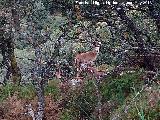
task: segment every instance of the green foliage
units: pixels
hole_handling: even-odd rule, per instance
[[[69,111],[65,110],[64,110],[61,115],[60,118],[60,120],[73,120],[73,116],[72,115]]]
[[[53,16],[51,24],[51,27],[54,33],[55,28],[56,29],[60,27],[58,26],[60,26],[67,23],[67,18],[66,17],[58,16]]]
[[[129,96],[126,98],[125,99],[124,104],[119,106],[115,111],[113,111],[111,116],[109,117],[111,118],[115,116],[113,115],[119,114],[119,119],[124,119],[124,120],[128,119],[133,120],[158,120],[160,116],[159,111],[160,105],[158,101],[157,102],[158,98],[155,97],[153,101],[153,99],[151,95],[152,94],[156,95],[158,96],[157,92],[153,92],[154,90],[156,91],[158,90],[158,86],[157,85],[153,85],[153,87],[151,88],[153,91],[139,90],[138,89],[134,87],[134,92],[131,92]],[[154,106],[151,107],[149,103],[151,102],[150,100],[155,103]]]
[[[101,89],[103,97],[103,100],[115,100],[122,104],[126,96],[127,95],[131,92],[131,88],[133,85],[134,84],[138,81],[139,73],[135,72],[137,73],[130,73],[126,74],[126,73],[123,75],[116,78],[112,78],[112,77],[107,79],[105,83],[101,85]]]
[[[54,99],[56,99],[57,100],[60,96],[60,89],[58,87],[58,82],[55,80],[50,80],[49,84],[45,87],[45,94],[46,96],[50,95],[54,97]]]
[[[3,6],[7,7],[5,6],[11,6],[12,4],[13,3],[9,0],[0,0],[0,7],[5,7]]]
[[[160,105],[155,106],[157,107],[151,108],[150,105],[149,107],[145,98],[144,98],[142,99],[138,101],[137,100],[135,105],[135,103],[131,103],[130,107],[127,114],[122,115],[122,118],[125,119],[130,118],[128,119],[132,119],[147,120],[158,120],[160,116],[159,112],[158,108],[159,110]],[[120,109],[122,110],[121,112],[124,110]]]
[[[90,82],[91,81],[87,82],[85,86],[80,91],[76,89],[71,92],[70,95],[68,104],[66,106],[67,113],[66,113],[63,115],[69,114],[70,117],[72,114],[72,119],[76,119],[80,117],[83,118],[81,117],[85,118],[92,119],[92,115],[94,111],[97,104],[97,99],[95,91],[95,89],[94,85],[92,81]]]
[[[11,84],[5,84],[7,85],[3,87],[3,85],[0,89],[0,102],[1,102],[7,98],[13,95],[17,88],[18,87]]]
[[[154,20],[152,19],[147,18],[147,19],[143,16],[147,16],[145,15],[147,14],[141,11],[136,11],[132,10],[134,11],[128,11],[128,16],[131,17],[134,22],[138,27],[139,28],[143,30],[148,31],[147,34],[149,36],[150,36],[152,42],[157,42],[158,39],[156,38],[158,37],[156,31],[155,33],[156,29],[157,29],[155,23],[154,25]],[[147,41],[147,40],[146,36],[143,36],[145,41]]]
[[[74,102],[75,104],[76,109],[78,109],[80,113],[80,115],[84,116],[88,118],[90,118],[92,113],[94,110],[96,106],[97,100],[97,96],[96,98],[94,86],[92,82],[89,82],[85,87],[82,93],[78,96],[77,97]]]
[[[33,85],[30,84],[25,86],[21,86],[15,85],[8,83],[6,85],[1,87],[0,90],[0,102],[1,102],[8,98],[9,97],[10,97],[16,93],[17,93],[18,97],[18,98],[25,99],[31,99],[35,97],[35,91]]]
[[[50,0],[42,0],[43,3],[45,7],[45,9],[49,11],[49,10],[52,6],[52,2],[54,1]]]
[[[46,21],[48,16],[48,12],[46,11],[42,2],[40,1],[36,1],[34,4],[34,6],[32,10],[32,16],[29,16],[32,18],[33,22],[37,23],[37,28],[39,26],[40,27],[44,25]]]
[[[10,84],[8,83],[4,86],[0,87],[0,102],[1,102],[8,98],[9,97],[10,97],[16,93],[17,94],[19,99],[28,99],[28,100],[32,99],[36,96],[34,86],[31,84],[29,84],[21,86]],[[48,86],[45,87],[45,95],[51,95],[56,99],[58,99],[60,95],[59,94],[58,82],[52,81],[51,81]]]
[[[35,90],[33,85],[29,84],[24,86],[19,86],[19,90],[18,94],[19,92],[18,96],[19,98],[24,99],[33,99],[36,95],[35,94]]]
[[[101,39],[103,40],[101,41],[109,41],[111,38],[110,39],[111,35],[111,34],[108,28],[109,27],[102,27],[101,29],[97,30],[97,34],[99,34]]]
[[[151,108],[146,111],[145,110],[146,118],[148,118],[148,120],[152,120],[153,119],[158,120],[160,117],[159,110],[158,110],[160,107],[160,103],[158,103],[157,107],[153,109]]]

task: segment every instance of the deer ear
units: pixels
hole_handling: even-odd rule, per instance
[[[92,44],[95,46],[96,46],[96,42],[94,40]]]
[[[103,44],[99,41],[98,44],[99,45]]]

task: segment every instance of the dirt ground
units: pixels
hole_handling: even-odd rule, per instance
[[[34,109],[35,112],[36,109],[34,108],[37,108],[37,98],[36,98],[32,100],[22,100],[17,98],[17,95],[12,95],[14,96],[10,97],[4,102],[0,104],[0,120],[32,120],[32,117],[27,114],[27,109],[26,105],[31,104]],[[51,96],[46,96],[45,99],[46,103],[44,104],[46,104],[45,111],[45,116],[44,120],[59,120],[60,111],[58,107],[58,104],[52,100]]]

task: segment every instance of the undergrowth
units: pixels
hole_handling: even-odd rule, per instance
[[[101,99],[102,109],[102,115],[104,120],[113,119],[117,118],[118,119],[130,120],[132,119],[138,120],[136,119],[143,120],[158,120],[160,117],[160,106],[159,89],[158,85],[153,85],[150,89],[146,87],[146,88],[141,91],[144,85],[144,81],[140,79],[142,74],[141,72],[136,72],[132,73],[124,73],[123,75],[116,77],[112,77],[102,80],[99,84],[99,91],[102,97]],[[59,80],[51,80],[45,88],[45,96],[51,96],[55,100],[61,100],[61,99],[65,101],[61,114],[60,119],[63,120],[72,120],[81,118],[82,119],[96,120],[97,113],[96,109],[98,101],[97,95],[94,83],[95,83],[95,80],[86,80],[84,86],[80,89],[76,88],[66,91],[65,98],[62,94],[59,87]],[[5,86],[0,87],[0,102],[4,101],[9,97],[14,95],[16,93],[19,99],[26,99],[31,100],[36,96],[34,86],[30,84],[23,86],[19,86],[7,83]]]
[[[0,89],[0,102],[2,102],[7,99],[7,98],[12,96],[16,93],[19,96],[16,96],[20,99],[24,99],[29,100],[33,99],[36,95],[35,89],[33,85],[32,84],[22,85],[19,86],[15,84],[8,83],[4,86],[1,86]],[[45,94],[46,96],[49,95],[53,96],[53,98],[58,99],[59,93],[58,82],[56,82],[53,80],[52,80],[49,85],[48,84],[45,88]]]

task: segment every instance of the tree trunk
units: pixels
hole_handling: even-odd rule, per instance
[[[14,38],[13,34],[14,34],[12,30],[12,25],[11,20],[12,22],[12,17],[7,17],[5,16],[3,17],[5,22],[1,25],[3,26],[0,32],[1,32],[0,34],[2,35],[1,39],[0,43],[1,41],[1,46],[0,48],[2,53],[3,59],[3,66],[4,64],[7,68],[7,71],[6,76],[4,80],[6,80],[3,82],[7,82],[7,81],[11,76],[11,80],[15,83],[20,83],[21,77],[21,73],[19,68],[17,64],[16,58],[14,54],[14,43],[13,38]],[[6,23],[7,21],[11,23],[10,24],[9,26],[6,26]]]
[[[19,68],[17,64],[16,58],[14,52],[14,47],[12,39],[13,38],[9,38],[5,41],[7,42],[8,52],[7,50],[8,54],[8,58],[10,62],[10,65],[8,70],[9,70],[12,75],[11,76],[11,80],[14,82],[12,83],[19,84],[20,84],[21,78],[21,73]]]

